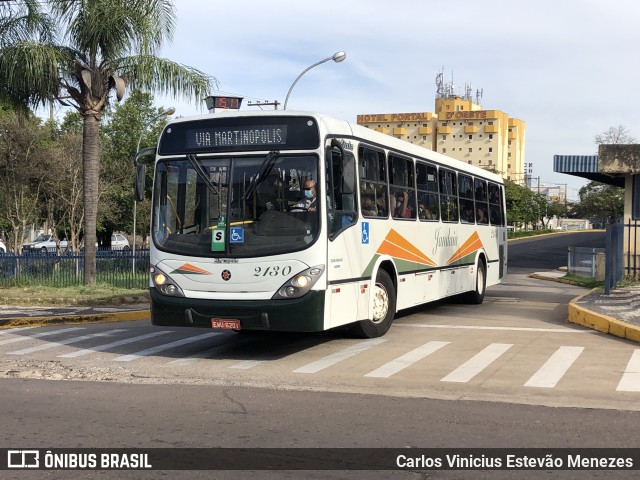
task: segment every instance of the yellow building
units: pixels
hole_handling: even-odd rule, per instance
[[[500,110],[483,110],[481,106],[468,99],[453,95],[436,98],[435,112],[365,114],[357,116],[357,123],[361,125],[423,147],[430,149],[473,165],[496,171],[505,178],[521,183],[525,183],[525,122],[509,116]]]

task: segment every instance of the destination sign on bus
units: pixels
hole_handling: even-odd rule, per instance
[[[287,125],[276,125],[264,126],[244,126],[198,129],[186,130],[186,147],[190,149],[194,148],[198,149],[214,147],[247,146],[261,146],[284,145],[287,143]]]
[[[225,113],[224,117],[220,116],[204,119],[200,118],[189,121],[178,121],[167,125],[160,138],[158,153],[162,155],[209,152],[238,151],[302,149],[314,149],[319,147],[320,141],[318,126],[314,118],[293,116],[265,117],[260,115],[235,117]]]

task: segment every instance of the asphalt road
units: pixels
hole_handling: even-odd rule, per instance
[[[605,231],[583,231],[581,232],[566,232],[538,237],[529,237],[510,241],[508,251],[508,267],[510,272],[525,273],[530,273],[536,270],[550,270],[567,265],[568,246],[595,248],[605,248]]]

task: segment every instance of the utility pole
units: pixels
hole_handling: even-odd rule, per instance
[[[256,106],[260,107],[265,106],[274,106],[274,110],[278,110],[278,105],[282,104],[276,100],[275,99],[272,103],[266,100],[261,102],[260,101],[254,102],[249,102],[248,101],[247,106]]]

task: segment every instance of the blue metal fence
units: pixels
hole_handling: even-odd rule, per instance
[[[18,286],[41,285],[56,287],[79,285],[84,284],[84,257],[82,253],[68,253],[63,255],[35,253],[18,255],[10,253],[6,254],[0,254],[0,286]],[[115,287],[131,289],[148,289],[149,261],[149,251],[144,249],[135,251],[135,261],[131,250],[114,251],[110,250],[98,250],[96,261],[96,279],[97,283],[109,284]]]

